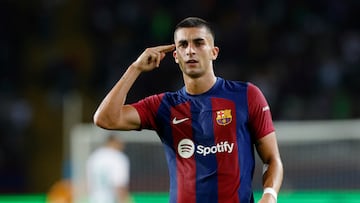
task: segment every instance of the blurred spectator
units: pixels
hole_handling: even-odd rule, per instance
[[[109,135],[106,140],[105,145],[97,149],[89,156],[86,167],[87,181],[89,195],[89,199],[90,203],[126,203],[130,202],[129,188],[130,170],[130,163],[127,155],[123,152],[124,148],[124,144],[122,140],[113,135]]]

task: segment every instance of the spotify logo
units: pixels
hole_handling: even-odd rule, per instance
[[[178,145],[178,154],[183,158],[189,158],[194,154],[195,148],[193,141],[189,139],[184,139],[180,141]]]

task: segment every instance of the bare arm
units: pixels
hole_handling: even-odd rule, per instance
[[[256,147],[258,153],[264,164],[267,165],[267,169],[263,175],[263,188],[269,187],[274,189],[278,193],[280,189],[282,183],[283,177],[283,167],[279,151],[275,132],[273,132],[262,138],[257,142]],[[274,197],[270,194],[264,194],[262,198],[258,203],[267,203],[276,202]]]
[[[118,198],[120,201],[118,202],[123,203],[132,203],[132,201],[130,193],[127,187],[123,186],[122,187],[118,187],[117,190]]]
[[[166,45],[148,48],[141,54],[135,62],[131,64],[123,75],[120,79],[110,91],[103,100],[96,111],[93,118],[95,124],[100,127],[107,129],[120,130],[127,130],[138,129],[140,126],[140,119],[138,114],[134,107],[125,104],[126,97],[130,89],[140,74],[143,72],[152,70],[160,65],[160,61],[164,58],[166,53],[175,49],[175,45]]]

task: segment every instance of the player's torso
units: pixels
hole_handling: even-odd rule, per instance
[[[247,85],[244,83],[225,83],[222,81],[216,84],[210,91],[202,95],[194,96],[189,95],[183,90],[173,93],[166,93],[162,100],[157,118],[159,135],[165,147],[167,159],[170,168],[171,184],[172,189],[177,191],[177,196],[178,202],[196,202],[196,199],[202,198],[221,199],[223,193],[228,197],[234,196],[237,199],[240,186],[240,176],[251,176],[253,165],[251,138],[247,128],[248,116],[247,93]],[[178,193],[188,193],[186,197],[190,199],[181,199],[185,196]],[[242,166],[242,162],[248,162],[248,166]],[[245,173],[240,173],[243,169]]]
[[[189,95],[183,89],[173,93],[166,93],[159,107],[156,120],[158,132],[162,140],[168,144],[172,145],[177,143],[184,139],[188,139],[194,142],[198,146],[195,151],[196,154],[203,156],[208,155],[208,147],[212,148],[209,153],[219,152],[220,153],[229,152],[230,148],[236,145],[235,140],[246,141],[249,137],[247,126],[248,119],[247,86],[245,83],[233,83],[237,86],[225,85],[220,84],[212,88],[210,91],[204,94],[195,96]],[[184,157],[188,156],[185,151],[179,155]]]

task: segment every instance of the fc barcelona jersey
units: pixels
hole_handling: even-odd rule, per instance
[[[254,202],[252,188],[252,181],[255,164],[254,153],[254,141],[274,131],[269,107],[261,91],[254,84],[242,82],[225,80],[218,77],[216,82],[210,90],[200,95],[190,95],[185,91],[185,87],[175,92],[168,92],[151,96],[132,104],[138,111],[141,121],[141,128],[155,130],[159,136],[164,146],[170,175],[170,203],[196,203],[200,202],[213,203],[234,202],[247,203]]]

